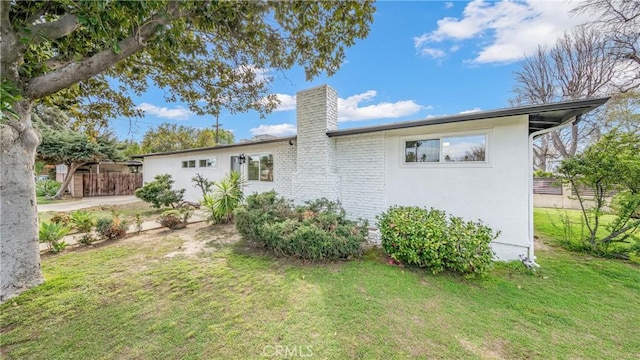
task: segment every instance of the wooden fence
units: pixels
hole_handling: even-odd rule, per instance
[[[91,173],[82,174],[83,186],[83,195],[88,197],[97,196],[133,195],[136,189],[142,187],[143,183],[142,173],[103,173],[99,174]]]

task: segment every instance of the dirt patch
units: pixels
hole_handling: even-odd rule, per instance
[[[499,341],[493,342],[489,344],[484,344],[484,346],[479,346],[468,340],[456,337],[461,346],[468,351],[481,358],[482,359],[504,359],[508,358],[503,355],[505,345],[503,341]]]
[[[540,251],[547,252],[553,251],[553,247],[552,247],[547,244],[541,239],[537,237],[534,237],[534,247],[535,249]]]

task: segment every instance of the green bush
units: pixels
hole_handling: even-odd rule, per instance
[[[361,255],[363,242],[367,233],[367,223],[351,221],[346,219],[344,210],[337,204],[324,199],[309,202],[303,206],[294,207],[291,202],[277,196],[274,191],[258,194],[254,194],[247,197],[247,203],[236,210],[236,229],[247,239],[262,245],[275,254],[280,255],[292,256],[313,261],[327,261],[339,259],[347,259]]]
[[[169,174],[164,174],[162,175],[158,175],[150,182],[135,191],[135,196],[146,202],[150,203],[153,208],[158,208],[170,206],[174,208],[178,206],[178,205],[184,198],[185,189],[175,190],[171,188],[174,182]]]
[[[96,232],[104,238],[107,239],[118,239],[127,235],[128,225],[126,221],[122,221],[117,216],[113,218],[101,218],[97,220],[96,225]]]
[[[50,196],[54,196],[61,187],[61,183],[57,182],[53,180],[37,180],[36,183],[36,195],[39,197]]]
[[[95,223],[95,219],[93,217],[89,212],[82,210],[77,210],[72,212],[71,213],[71,222],[76,229],[80,232],[85,233],[90,233]]]
[[[50,252],[56,253],[66,248],[67,244],[65,241],[60,240],[70,232],[70,228],[61,223],[57,223],[53,222],[50,223],[42,222],[39,228],[39,241],[47,243]]]
[[[436,273],[448,270],[464,274],[482,274],[490,267],[493,257],[493,253],[489,243],[499,235],[480,222],[466,222],[461,218],[447,215],[444,211],[416,207],[394,206],[377,217],[383,248],[394,260],[407,264],[426,268]]]

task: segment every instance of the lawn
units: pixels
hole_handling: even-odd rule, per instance
[[[287,259],[274,259],[239,240],[232,227],[208,227],[203,222],[175,232],[155,230],[138,236],[43,257],[43,271],[48,282],[2,305],[0,346],[2,358],[13,359],[99,358],[180,359],[220,358],[225,359],[272,358],[364,359],[441,358],[471,359],[522,358],[637,359],[640,355],[640,340],[636,330],[640,320],[640,267],[629,262],[594,258],[542,244],[537,254],[542,268],[536,275],[523,270],[518,264],[501,264],[484,279],[467,279],[448,274],[434,276],[422,270],[389,266],[380,251],[372,250],[361,260],[315,265]]]

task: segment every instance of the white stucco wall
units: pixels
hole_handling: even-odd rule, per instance
[[[518,254],[526,254],[529,245],[528,228],[529,169],[528,152],[528,123],[526,115],[509,117],[390,131],[386,135],[385,146],[386,152],[385,205],[417,205],[437,208],[469,220],[481,220],[495,230],[501,231],[501,235],[492,245],[499,259],[517,259]],[[488,135],[487,153],[488,163],[480,164],[437,163],[433,164],[420,163],[404,164],[404,140],[423,136],[427,137],[477,133],[485,131]]]
[[[245,193],[261,192],[275,190],[280,194],[287,197],[291,196],[291,173],[295,165],[295,145],[291,145],[286,141],[273,143],[243,146],[177,154],[152,156],[144,158],[144,173],[143,178],[145,183],[153,180],[156,175],[163,174],[170,174],[175,182],[173,187],[177,189],[186,188],[185,200],[194,201],[200,201],[202,197],[201,189],[193,187],[192,178],[198,173],[212,180],[220,180],[231,171],[231,156],[236,156],[242,153],[246,155],[270,153],[274,156],[273,182],[248,181]],[[200,159],[215,158],[217,159],[217,166],[213,168],[181,168],[183,160],[195,160],[198,167]],[[245,163],[242,169],[245,179],[247,172],[247,164]]]

